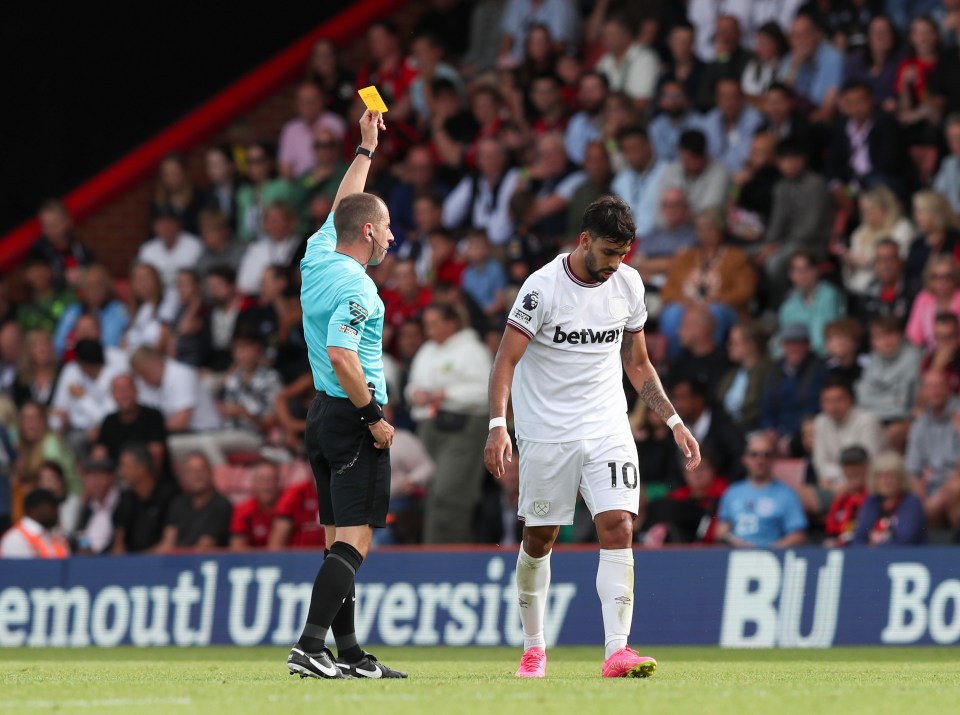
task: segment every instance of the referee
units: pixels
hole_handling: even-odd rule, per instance
[[[371,544],[373,527],[385,527],[390,489],[389,451],[395,430],[383,417],[380,405],[387,403],[382,354],[383,305],[365,266],[380,264],[393,241],[388,210],[383,200],[363,191],[380,130],[386,128],[380,113],[367,110],[360,121],[362,141],[340,185],[330,215],[320,230],[310,238],[301,264],[303,323],[317,395],[307,415],[305,444],[317,486],[320,519],[325,528],[327,550],[315,580],[305,626],[300,639],[287,658],[288,670],[304,677],[329,678],[406,678],[406,674],[387,667],[359,647],[354,627],[355,577]],[[324,645],[329,630],[333,631],[339,657],[335,661]]]

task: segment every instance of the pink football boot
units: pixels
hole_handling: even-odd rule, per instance
[[[605,660],[602,669],[602,677],[607,678],[643,678],[651,676],[656,671],[657,665],[656,660],[650,657],[641,656],[635,651],[625,646]]]
[[[547,657],[544,649],[537,647],[533,647],[524,652],[516,676],[523,678],[544,678],[545,672]]]

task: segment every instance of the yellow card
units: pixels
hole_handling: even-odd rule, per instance
[[[367,108],[371,111],[378,111],[382,113],[388,112],[388,109],[375,86],[369,86],[358,90],[358,93],[364,102]]]

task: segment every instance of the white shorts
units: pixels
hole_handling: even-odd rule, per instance
[[[638,453],[631,432],[622,435],[560,443],[543,443],[518,440],[519,456],[519,493],[518,516],[527,526],[568,525],[573,523],[575,505],[578,491],[582,496],[592,516],[608,511],[621,510],[637,515],[639,508],[639,488]]]

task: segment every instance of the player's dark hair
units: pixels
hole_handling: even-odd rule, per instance
[[[616,196],[602,196],[589,204],[584,212],[579,231],[588,233],[594,240],[601,238],[619,245],[629,244],[634,240],[636,227],[632,212],[628,204]]]
[[[355,193],[341,199],[334,216],[334,226],[337,236],[337,242],[342,245],[347,245],[355,242],[361,238],[360,232],[365,223],[379,223],[386,219],[386,206],[382,199],[367,193]]]

